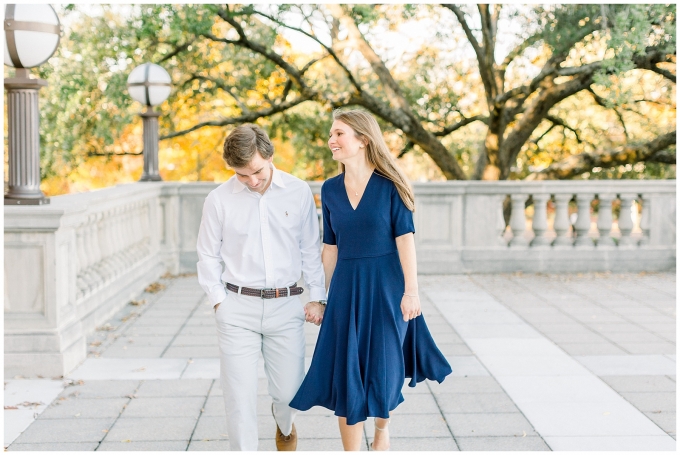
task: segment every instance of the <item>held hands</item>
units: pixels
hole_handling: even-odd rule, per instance
[[[222,303],[219,303],[215,305],[214,307],[214,311],[216,314],[217,309],[220,305]]]
[[[325,306],[317,302],[312,301],[307,303],[304,308],[305,316],[306,321],[313,323],[318,326],[320,325],[323,319],[323,315],[325,310]]]
[[[410,320],[415,318],[421,314],[421,309],[420,302],[419,298],[417,294],[404,294],[402,298],[401,306],[401,310],[403,315],[403,320],[407,322]]]

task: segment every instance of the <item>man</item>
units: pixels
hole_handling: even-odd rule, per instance
[[[262,352],[268,383],[268,390],[273,400],[272,411],[277,424],[276,443],[278,450],[296,450],[297,436],[293,421],[297,411],[288,406],[304,378],[305,339],[303,326],[305,320],[317,324],[321,322],[325,300],[324,274],[320,258],[319,228],[315,204],[310,188],[305,182],[275,168],[272,162],[274,148],[266,133],[256,125],[245,124],[236,128],[227,138],[224,145],[223,158],[235,172],[234,176],[214,190],[206,198],[197,242],[198,262],[198,279],[215,310],[221,359],[221,384],[224,396],[231,450],[245,450],[254,451],[258,449],[257,412],[258,356]],[[310,302],[303,308],[298,296],[304,290],[295,284],[302,274],[310,292]]]

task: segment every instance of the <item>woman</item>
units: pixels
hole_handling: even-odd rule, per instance
[[[333,410],[338,417],[344,450],[360,450],[364,422],[369,417],[376,417],[373,450],[389,450],[388,416],[404,399],[401,392],[405,377],[411,378],[410,387],[427,378],[441,382],[452,370],[434,343],[421,314],[418,292],[413,218],[414,202],[413,192],[391,155],[376,121],[370,114],[358,110],[336,111],[328,143],[334,159],[341,162],[343,173],[326,181],[321,189],[324,230],[322,260],[329,290],[328,301],[310,368],[290,407],[305,411],[317,405]]]

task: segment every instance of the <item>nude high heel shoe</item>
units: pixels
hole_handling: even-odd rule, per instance
[[[389,418],[387,421],[387,424],[382,428],[378,427],[376,422],[374,425],[376,430],[381,431],[382,431],[386,430],[390,422]],[[369,446],[369,450],[372,451],[377,451],[373,448],[373,444],[372,442]],[[383,451],[388,451],[390,450],[389,447],[388,448]]]

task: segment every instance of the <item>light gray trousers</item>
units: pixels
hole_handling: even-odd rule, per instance
[[[229,293],[215,313],[220,353],[221,381],[226,411],[228,436],[231,450],[257,451],[258,447],[257,398],[258,374],[258,359],[261,351],[264,361],[265,372],[268,380],[268,391],[273,400],[275,420],[284,435],[290,434],[296,411],[288,406],[303,381],[304,375],[305,340],[304,331],[305,315],[299,296],[266,300],[261,298]],[[271,428],[273,438],[276,428]]]

